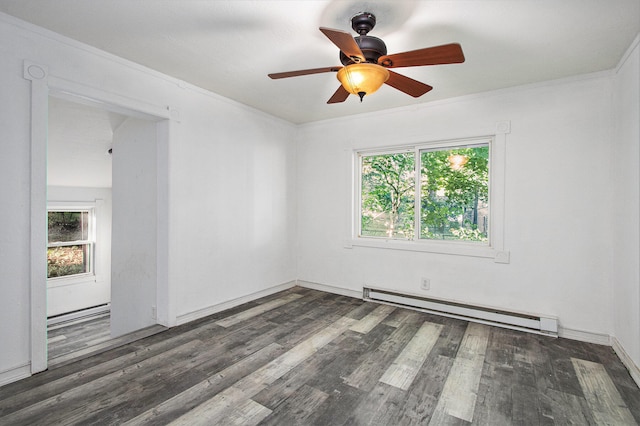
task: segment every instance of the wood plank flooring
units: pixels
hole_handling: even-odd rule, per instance
[[[93,346],[98,345],[110,340],[110,317],[107,313],[94,318],[77,322],[71,322],[71,325],[62,324],[54,326],[48,328],[48,355],[49,361],[53,359],[86,349]]]
[[[115,338],[111,338],[110,331],[110,315],[102,315],[92,319],[72,322],[68,325],[62,324],[48,328],[48,366],[51,368],[71,362],[130,343],[157,333],[166,330],[166,327],[156,325]]]
[[[0,425],[126,424],[131,425],[540,425],[592,424],[629,425],[640,423],[640,391],[610,347],[506,330],[297,287],[286,291],[49,370],[0,388]]]

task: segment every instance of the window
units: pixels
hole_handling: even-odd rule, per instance
[[[457,240],[480,242],[488,242],[489,198],[489,144],[479,144],[470,146],[420,151],[420,239]]]
[[[361,227],[360,236],[408,239],[413,239],[414,231],[415,185],[415,160],[413,152],[397,152],[395,153],[384,153],[361,156]]]
[[[422,145],[382,151],[357,151],[357,177],[355,236],[358,241],[374,245],[375,241],[432,244],[446,243],[474,245],[486,248],[490,246],[490,212],[490,165],[492,138]]]
[[[93,274],[94,270],[93,264],[94,240],[94,209],[56,210],[48,210],[48,217],[47,275],[48,279],[76,276],[84,274]]]

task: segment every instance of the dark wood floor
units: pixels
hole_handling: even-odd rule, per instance
[[[0,425],[118,424],[295,425],[407,425],[411,424],[454,425],[538,425],[595,424],[626,425],[640,422],[640,391],[610,347],[523,333],[450,319],[298,287],[47,371],[0,388]]]
[[[48,359],[52,360],[75,353],[80,353],[92,347],[103,344],[111,339],[110,334],[110,317],[108,313],[85,320],[73,322],[69,324],[61,324],[48,328]]]
[[[110,314],[106,314],[93,316],[48,327],[48,365],[50,369],[62,365],[73,362],[91,355],[100,353],[149,336],[165,330],[162,326],[156,325],[116,338],[111,338],[110,331]]]

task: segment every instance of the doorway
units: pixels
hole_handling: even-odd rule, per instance
[[[146,143],[154,142],[153,152],[142,161],[147,166],[134,170],[130,168],[137,158],[131,157],[121,162],[124,166],[118,171],[123,175],[120,185],[112,185],[113,199],[132,199],[133,206],[115,203],[112,210],[113,215],[130,207],[137,209],[135,196],[128,195],[133,187],[138,193],[142,190],[126,180],[137,173],[145,176],[146,182],[152,182],[153,188],[155,202],[152,208],[156,219],[152,230],[145,228],[149,238],[138,236],[139,241],[145,241],[148,257],[156,257],[155,261],[144,264],[111,261],[111,324],[110,337],[114,338],[154,324],[170,325],[167,268],[167,249],[158,250],[157,241],[168,241],[168,195],[167,184],[169,128],[169,116],[166,107],[156,107],[93,88],[84,87],[63,79],[54,79],[54,86],[48,81],[49,77],[45,71],[33,77],[31,94],[32,129],[31,138],[31,293],[31,374],[47,369],[47,277],[46,271],[47,227],[43,226],[47,211],[47,150],[49,101],[52,97],[121,114],[134,124],[121,133],[122,146],[127,146],[127,138],[142,128],[147,129]],[[127,247],[131,239],[121,230],[128,219],[119,213],[118,218],[112,217],[112,249],[117,239],[121,247]],[[152,278],[153,291],[135,292],[137,284],[135,274],[142,267]],[[132,307],[146,306],[148,314],[142,323],[137,315],[129,312]],[[136,146],[137,139],[144,133],[134,134],[131,145]],[[119,326],[114,329],[113,320],[119,321]],[[36,68],[34,64],[29,64],[27,69]],[[139,122],[144,122],[143,126],[135,126]],[[142,148],[141,153],[150,154]],[[150,287],[146,282],[145,289]]]
[[[127,120],[128,116],[85,104],[50,96],[48,108],[47,175],[47,325],[49,366],[57,359],[67,359],[75,353],[84,353],[93,346],[102,344],[110,339],[112,201],[112,154],[114,132]]]

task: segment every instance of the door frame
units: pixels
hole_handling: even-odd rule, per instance
[[[177,111],[173,109],[148,103],[74,82],[70,80],[50,75],[47,65],[24,60],[23,69],[23,77],[31,82],[30,185],[30,316],[30,343],[31,375],[47,369],[47,360],[46,247],[47,239],[46,213],[47,205],[47,163],[48,109],[49,97],[53,96],[134,117],[156,122],[157,138],[157,213],[158,217],[157,236],[157,323],[169,327],[176,324],[175,299],[171,294],[169,279],[169,154],[172,116],[178,116]]]

